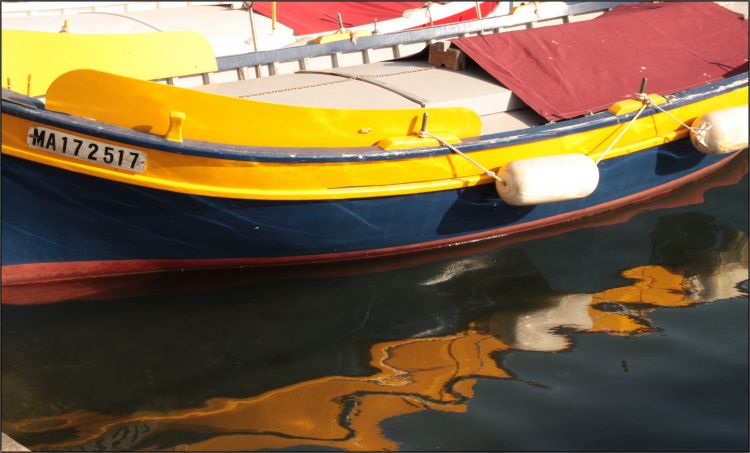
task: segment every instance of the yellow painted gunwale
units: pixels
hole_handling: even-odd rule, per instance
[[[29,147],[25,140],[29,125],[40,125],[58,130],[62,129],[2,113],[2,153],[51,166],[97,177],[151,188],[198,195],[244,199],[273,200],[317,200],[378,197],[455,189],[493,182],[463,157],[454,154],[413,158],[314,163],[241,161],[188,155],[150,149],[122,143],[118,145],[148,152],[148,168],[141,174],[118,170],[98,164],[85,162]],[[626,124],[621,123],[612,126],[526,143],[496,147],[471,153],[471,157],[488,168],[497,169],[514,160],[531,157],[570,153],[584,153],[596,160]],[[686,137],[689,132],[664,113],[658,113],[637,120],[605,158],[609,159]],[[719,95],[670,110],[671,114],[688,123],[706,112],[748,103],[748,90],[746,86]],[[119,143],[76,132],[66,131],[78,136],[115,144]]]

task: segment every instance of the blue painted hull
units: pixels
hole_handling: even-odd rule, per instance
[[[580,216],[638,194],[647,194],[680,181],[735,155],[707,156],[696,151],[686,139],[601,162],[599,186],[593,194],[583,199],[528,207],[509,207],[497,195],[492,185],[421,194],[363,199],[318,201],[264,201],[215,198],[174,193],[119,183],[70,172],[7,156],[2,156],[2,266],[41,263],[90,262],[125,260],[171,260],[278,259],[316,255],[366,254],[375,250],[421,245],[425,248],[504,232],[542,223],[570,214]]]

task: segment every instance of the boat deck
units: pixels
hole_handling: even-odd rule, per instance
[[[312,107],[356,109],[398,109],[419,106],[431,108],[444,107],[462,107],[471,109],[482,118],[482,134],[520,129],[545,123],[544,119],[531,110],[515,95],[477,66],[458,71],[436,68],[425,62],[413,61],[390,61],[323,71],[314,71],[201,86],[194,89],[215,94],[272,103]]]

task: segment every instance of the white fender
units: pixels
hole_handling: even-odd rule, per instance
[[[598,185],[599,173],[596,163],[588,156],[581,154],[565,154],[516,160],[504,166],[498,174],[502,182],[496,180],[496,189],[501,198],[508,204],[516,206],[523,206],[569,200],[586,197],[594,191]]]
[[[713,111],[699,117],[691,124],[693,128],[690,133],[690,138],[694,147],[704,154],[723,154],[741,150],[748,147],[748,105],[735,107]]]

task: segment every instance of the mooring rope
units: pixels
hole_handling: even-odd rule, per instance
[[[635,99],[641,101],[643,104],[636,114],[620,132],[615,139],[599,157],[596,161],[596,166],[609,153],[629,129],[632,125],[641,115],[647,107],[652,107],[673,119],[692,132],[698,135],[700,140],[700,135],[705,133],[711,126],[702,126],[698,128],[692,127],[675,116],[657,105],[644,92],[634,93]],[[420,138],[430,137],[436,140],[442,145],[447,147],[452,151],[461,156],[483,171],[485,175],[489,176],[503,184],[507,183],[494,172],[488,169],[452,145],[442,138],[431,133],[426,130],[427,113],[425,113],[423,119],[423,124],[422,129],[418,134]]]
[[[669,112],[663,109],[659,106],[653,102],[654,101],[641,93],[635,93],[635,97],[642,102],[643,102],[649,106],[654,108],[666,114],[673,119],[689,130],[694,132],[698,132],[698,128],[694,128],[688,125],[675,116]]]
[[[598,165],[601,160],[611,151],[614,146],[621,138],[644,111],[648,105],[646,102],[641,107],[638,112],[634,117],[625,127],[615,139],[602,154],[598,158],[595,163]]]
[[[690,126],[666,110],[655,104],[653,100],[644,93],[634,93],[634,98],[642,102],[643,104],[639,111],[620,133],[617,137],[600,156],[595,163],[597,164],[606,156],[625,133],[644,111],[647,107],[651,107],[667,115],[692,132],[700,136],[710,129],[710,124],[704,127],[696,128]]]
[[[705,145],[705,139],[706,133],[712,128],[712,124],[704,122],[697,128],[688,125],[672,114],[654,103],[651,99],[640,93],[636,93],[636,97],[645,102],[646,102],[652,107],[664,113],[679,123],[684,127],[688,129],[691,133],[695,134],[695,139],[701,144]],[[641,98],[647,99],[645,101]]]
[[[430,137],[436,139],[441,145],[448,147],[452,151],[456,153],[464,158],[474,165],[481,169],[486,175],[491,177],[502,184],[505,184],[505,181],[501,178],[494,172],[488,169],[470,157],[453,146],[445,140],[433,134],[428,132],[423,128],[423,130],[419,132],[419,137],[422,138]]]

